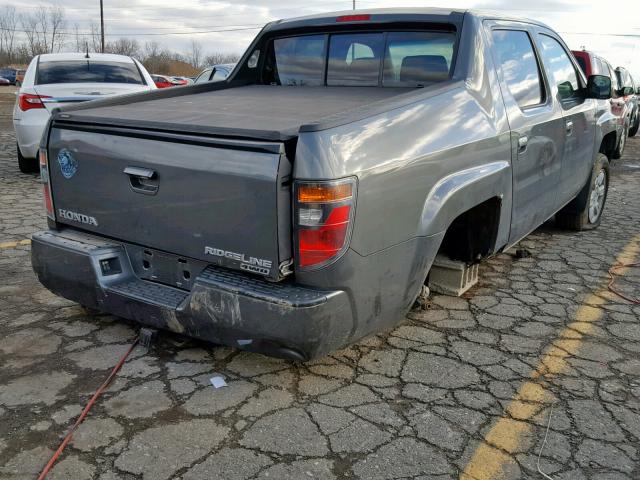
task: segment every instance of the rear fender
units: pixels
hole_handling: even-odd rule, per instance
[[[502,201],[496,246],[503,246],[508,240],[511,211],[512,177],[509,161],[497,161],[473,167],[453,173],[443,178],[433,186],[426,198],[423,208],[418,231],[418,236],[429,236],[446,231],[453,220],[466,211],[491,198],[498,197]]]

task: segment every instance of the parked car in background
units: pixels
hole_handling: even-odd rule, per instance
[[[200,83],[221,81],[226,79],[230,74],[233,70],[236,64],[218,64],[205,68],[196,78],[194,83],[198,84]]]
[[[3,77],[0,77],[0,85],[9,85],[12,83],[9,80]]]
[[[185,81],[179,80],[173,77],[165,75],[152,74],[151,76],[157,88],[166,88],[185,85],[188,83]]]
[[[630,112],[629,126],[628,135],[632,137],[636,135],[640,126],[640,111],[639,107],[640,99],[639,99],[636,85],[628,70],[623,67],[616,67],[616,73],[621,89],[618,93],[628,105],[628,109]]]
[[[193,79],[189,77],[179,76],[175,76],[171,78],[173,78],[176,80],[180,81],[184,85],[189,85],[194,83],[194,81]]]
[[[618,159],[622,157],[626,144],[627,137],[629,133],[630,117],[629,103],[625,101],[621,94],[621,86],[619,77],[614,69],[606,59],[590,51],[582,50],[580,51],[571,51],[587,78],[592,75],[603,75],[611,78],[612,88],[612,96],[609,100],[596,101],[600,109],[607,118],[606,122],[613,123],[616,134],[615,140],[611,139],[613,143],[613,148],[612,159]]]
[[[33,58],[26,70],[23,83],[18,93],[13,113],[13,120],[17,141],[18,162],[20,170],[25,173],[37,171],[38,167],[36,158],[43,131],[53,110],[62,106],[121,94],[144,91],[156,88],[151,77],[142,64],[131,57],[109,54],[60,53],[38,55]]]
[[[15,84],[16,80],[16,77],[17,69],[13,68],[1,68],[0,71],[0,77],[7,79],[10,83],[11,84]]]
[[[22,69],[18,69],[20,70],[17,70],[16,75],[15,85],[19,88],[22,84],[24,80],[24,77],[26,70]]]
[[[331,13],[268,23],[256,37],[229,79],[166,92],[110,99],[57,111],[42,142],[41,159],[49,230],[32,235],[32,265],[41,283],[53,292],[91,308],[208,341],[296,360],[318,357],[403,320],[432,272],[436,254],[463,269],[512,246],[554,215],[559,226],[581,231],[599,226],[609,186],[610,132],[602,129],[597,102],[611,97],[611,78],[597,74],[586,78],[560,36],[541,23],[495,14],[424,8]]]

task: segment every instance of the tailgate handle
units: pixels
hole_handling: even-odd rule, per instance
[[[150,169],[137,167],[126,167],[123,172],[129,176],[130,186],[134,192],[149,195],[155,195],[160,187],[157,184],[149,182],[156,177],[156,172]]]

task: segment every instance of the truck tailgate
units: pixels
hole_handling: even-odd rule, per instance
[[[51,130],[48,149],[52,190],[57,222],[143,246],[269,277],[279,280],[279,264],[291,259],[290,204],[290,178],[291,166],[281,143],[227,140],[185,135],[143,133],[114,128],[98,128],[56,121]]]

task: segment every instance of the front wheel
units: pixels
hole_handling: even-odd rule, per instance
[[[619,139],[618,145],[615,151],[613,152],[612,157],[614,159],[620,159],[623,155],[629,130],[625,127],[623,130],[620,140]]]
[[[632,137],[636,135],[640,127],[640,105],[636,110],[635,118],[631,125],[631,126],[628,133],[629,137]]]
[[[609,163],[605,155],[599,153],[594,165],[592,173],[588,182],[583,188],[576,198],[556,214],[556,223],[561,227],[573,230],[583,230],[596,228],[600,223],[607,196],[609,183]]]

